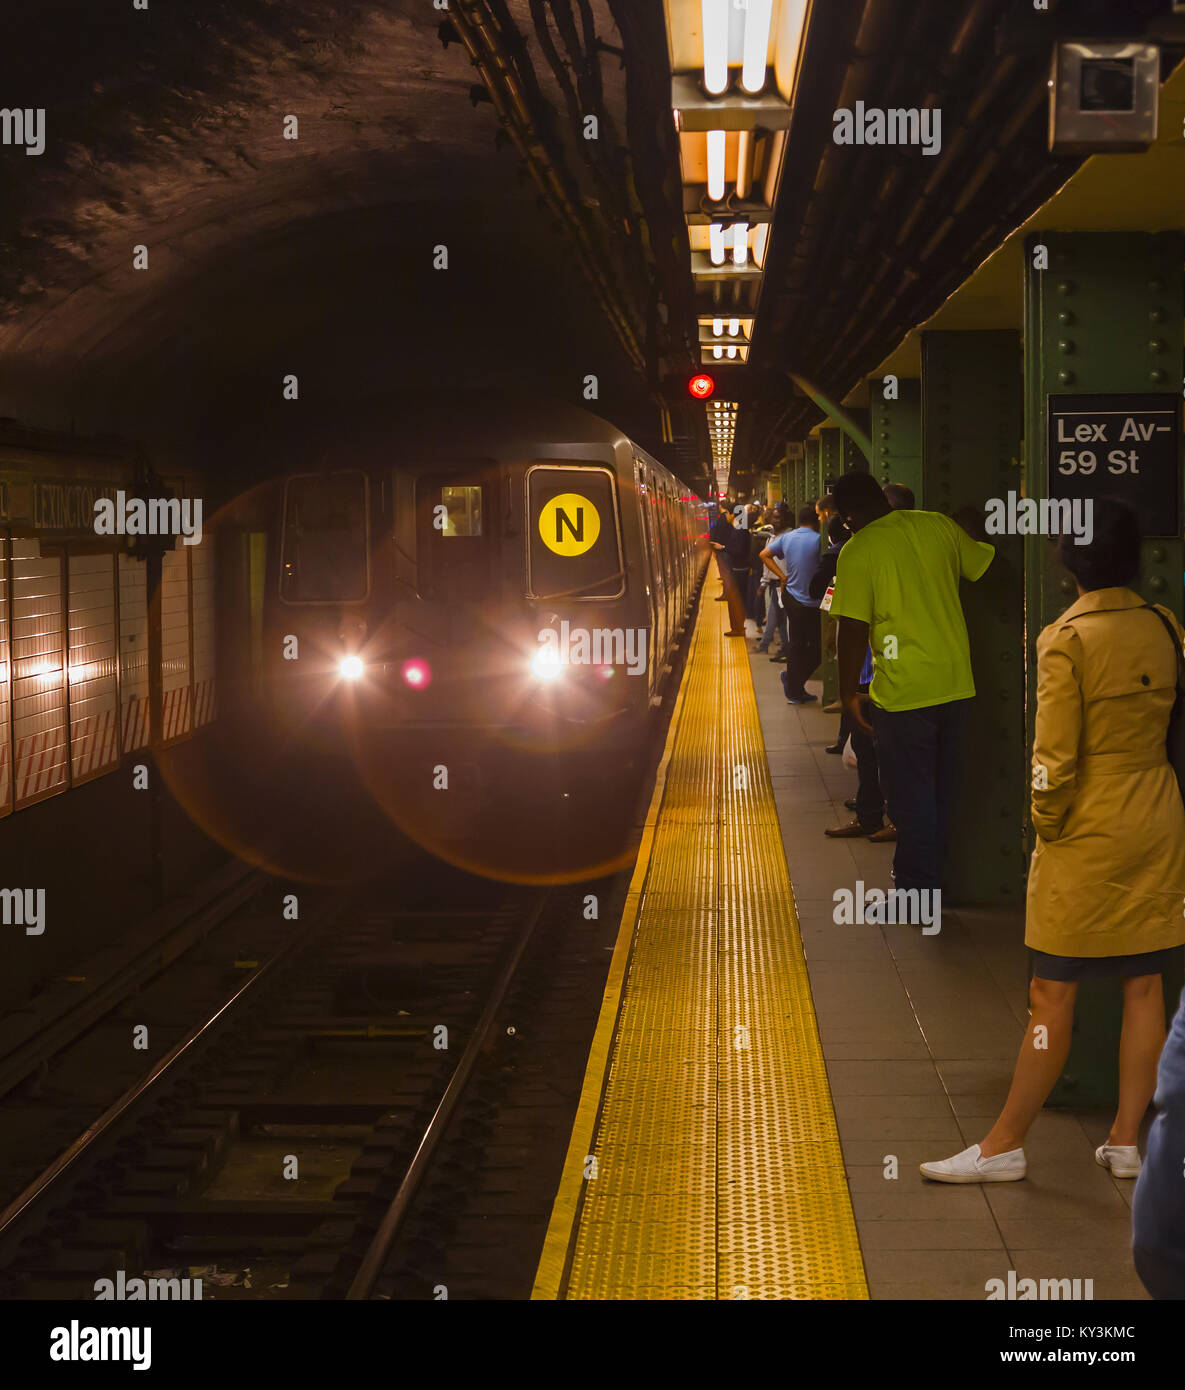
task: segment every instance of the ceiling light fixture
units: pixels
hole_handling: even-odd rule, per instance
[[[726,135],[725,130],[709,130],[707,134],[707,193],[710,200],[720,203],[725,197]]]
[[[712,223],[709,228],[710,259],[713,265],[723,265],[725,258],[725,230],[722,223]]]
[[[748,259],[748,237],[749,223],[741,221],[735,224],[733,231],[733,261],[739,267],[746,266]]]
[[[765,85],[773,0],[746,0],[742,76],[742,85],[748,93],[759,93]]]
[[[728,87],[728,48],[730,0],[702,0],[702,35],[705,87],[712,96],[720,96]]]

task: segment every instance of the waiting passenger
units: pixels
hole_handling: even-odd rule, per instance
[[[821,547],[825,548],[829,534],[830,519],[838,515],[837,508],[834,496],[830,492],[818,499],[815,504],[815,510],[821,542]]]
[[[729,606],[730,627],[725,636],[745,636],[745,603],[738,574],[743,578],[748,563],[749,543],[747,531],[734,527],[730,518],[722,511],[709,534],[709,541],[715,552],[723,589],[718,601],[727,601]]]
[[[1165,748],[1177,686],[1182,629],[1166,608],[1151,609],[1131,588],[1139,565],[1140,530],[1133,511],[1121,501],[1102,499],[1094,503],[1094,540],[1081,547],[1068,532],[1059,538],[1059,558],[1076,581],[1079,597],[1037,640],[1038,698],[1032,767],[1031,818],[1037,836],[1027,887],[1025,943],[1035,952],[1030,1019],[1004,1109],[984,1139],[948,1160],[920,1165],[925,1178],[954,1183],[1010,1181],[1025,1178],[1024,1138],[1066,1062],[1079,980],[1118,976],[1123,988],[1123,1023],[1119,1051],[1119,1097],[1116,1117],[1095,1160],[1120,1179],[1139,1175],[1138,1131],[1153,1092],[1164,1033],[1162,976],[1185,942],[1185,807]],[[1159,1131],[1158,1166],[1140,1210],[1137,1234],[1157,1279],[1153,1224],[1182,1211],[1182,1175],[1180,1078],[1175,1051],[1166,1068],[1171,1121]],[[1151,1211],[1146,1202],[1164,1195],[1166,1210]]]
[[[893,823],[883,824],[886,807],[880,782],[875,740],[864,730],[852,724],[849,714],[844,710],[836,745],[827,748],[826,752],[842,751],[845,740],[850,736],[857,763],[858,787],[856,799],[844,804],[856,813],[854,819],[842,826],[826,828],[824,833],[831,838],[848,838],[864,836],[877,843],[895,842],[898,837]],[[916,506],[913,491],[904,485],[889,483],[881,490],[893,509],[911,510]],[[857,688],[860,695],[868,695],[873,674],[872,652],[870,647],[866,652]],[[833,525],[838,523],[847,535],[847,528],[837,516]]]
[[[1157,1085],[1153,1101],[1157,1112],[1147,1136],[1147,1154],[1134,1191],[1132,1204],[1133,1254],[1137,1273],[1153,1298],[1185,1300],[1185,1061],[1185,990],[1160,1058]]]
[[[750,543],[749,560],[746,576],[746,611],[748,619],[760,630],[764,617],[762,606],[762,584],[765,571],[759,556],[773,533],[770,527],[763,527],[761,521],[761,509],[755,504],[750,504],[748,511],[748,531]]]
[[[827,539],[828,543],[822,553],[819,567],[810,583],[809,590],[811,598],[821,603],[834,579],[839,550],[851,534],[840,517],[832,515],[828,523]],[[837,622],[829,613],[823,614],[822,619],[825,635],[823,642],[823,662],[835,662],[835,634]],[[827,713],[840,712],[841,718],[836,743],[826,748],[826,753],[841,754],[847,737],[847,716],[840,706],[837,710],[827,705],[822,712]]]
[[[831,611],[839,617],[838,651],[841,700],[854,728],[875,736],[880,779],[898,835],[893,874],[896,889],[940,890],[965,724],[974,690],[967,631],[959,594],[959,581],[980,579],[994,556],[993,546],[972,541],[948,516],[923,510],[892,509],[879,484],[867,473],[851,472],[836,480],[833,491],[838,511],[854,534],[840,553]],[[867,697],[858,688],[868,646],[873,649],[873,676]]]
[[[805,681],[819,664],[820,648],[819,602],[810,597],[810,583],[820,563],[816,510],[808,505],[799,510],[797,527],[772,538],[769,544],[761,553],[762,562],[781,580],[780,591],[786,610],[789,647],[786,670],[781,676],[787,702],[797,705],[816,701],[817,697],[805,690]],[[781,560],[787,569],[784,575],[776,560]]]
[[[764,630],[756,648],[758,652],[766,653],[776,629],[779,639],[779,649],[770,659],[775,662],[785,659],[788,651],[788,643],[785,612],[780,597],[780,583],[773,569],[764,569],[762,584],[767,603]],[[790,529],[791,515],[789,506],[784,503],[779,503],[772,509],[769,534],[765,542]],[[763,554],[758,554],[758,560],[763,562]]]

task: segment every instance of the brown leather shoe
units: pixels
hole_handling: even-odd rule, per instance
[[[880,843],[893,842],[897,841],[897,832],[895,827],[890,824],[876,831],[869,836],[870,842]]]
[[[840,827],[825,828],[824,834],[831,838],[848,838],[867,837],[872,838],[880,832],[877,828],[862,825],[857,818]]]
[[[745,637],[748,635],[744,630],[736,631],[727,630],[724,634],[727,637]]]

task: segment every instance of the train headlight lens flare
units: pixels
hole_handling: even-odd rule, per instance
[[[339,673],[344,680],[355,681],[361,677],[365,669],[363,661],[358,656],[346,656],[339,663]]]
[[[715,390],[715,380],[704,372],[691,378],[688,384],[688,390],[693,397],[703,400],[709,399]]]
[[[533,675],[538,681],[550,683],[558,679],[562,671],[562,662],[558,653],[552,647],[542,647],[531,656],[530,668]]]
[[[430,668],[424,660],[413,659],[404,662],[401,671],[402,678],[407,686],[413,689],[424,689],[430,684],[431,678]]]

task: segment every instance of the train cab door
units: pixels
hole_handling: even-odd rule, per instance
[[[464,609],[491,599],[492,572],[490,534],[493,512],[488,495],[493,483],[474,469],[463,472],[422,474],[417,480],[416,492],[417,568],[417,588],[421,601],[441,607],[441,620],[446,626],[458,628],[443,635],[449,640],[463,641],[467,636]]]

